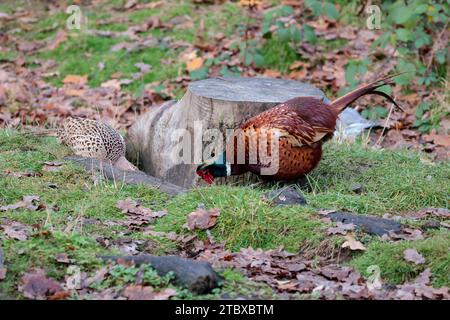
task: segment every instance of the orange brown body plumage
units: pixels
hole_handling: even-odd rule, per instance
[[[231,140],[227,144],[225,153],[217,161],[200,165],[196,172],[204,179],[211,183],[214,177],[240,174],[249,171],[262,176],[266,179],[275,180],[288,180],[297,179],[314,169],[322,158],[322,144],[332,137],[335,129],[337,119],[341,111],[350,104],[362,96],[368,94],[376,94],[384,97],[398,106],[392,98],[376,89],[391,82],[392,75],[371,83],[354,90],[329,104],[312,97],[298,97],[287,101],[276,106],[249,119],[238,128]],[[274,159],[278,159],[277,171],[267,175],[263,175],[263,169],[272,166]],[[279,141],[276,147],[271,141]]]

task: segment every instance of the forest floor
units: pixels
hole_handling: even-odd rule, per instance
[[[309,21],[316,38],[296,47],[277,38],[259,39],[265,13],[276,8],[277,0],[249,13],[235,2],[218,5],[187,1],[94,1],[80,6],[87,17],[80,30],[68,30],[65,25],[69,15],[61,1],[29,7],[29,1],[13,1],[0,5],[0,204],[0,298],[63,299],[134,298],[162,299],[263,298],[288,299],[363,299],[448,298],[450,256],[448,195],[450,172],[447,110],[448,82],[444,81],[431,89],[403,77],[393,91],[405,110],[392,112],[367,100],[357,107],[362,114],[385,125],[385,131],[374,130],[354,144],[328,142],[321,164],[307,178],[306,185],[297,189],[308,202],[303,206],[276,207],[262,196],[270,187],[216,186],[196,189],[173,198],[154,188],[104,181],[63,160],[71,152],[51,137],[35,137],[28,132],[32,126],[55,127],[68,115],[100,119],[125,132],[138,116],[164,100],[180,97],[190,81],[212,76],[269,76],[312,82],[333,98],[355,85],[350,78],[367,81],[376,76],[375,70],[397,71],[390,45],[384,50],[385,56],[364,67],[355,62],[357,57],[369,55],[370,43],[383,32],[362,29],[352,18],[334,21],[324,18]],[[97,256],[142,253],[178,255],[211,262],[223,278],[222,285],[207,295],[197,295],[174,284],[170,276],[159,277],[152,268],[103,263]],[[326,214],[334,210],[384,217],[401,222],[406,227],[400,234],[381,237],[368,234],[352,225],[332,223]],[[209,230],[190,231],[185,226],[189,214],[221,212]],[[144,223],[127,211],[122,200],[135,200],[153,216]],[[286,15],[287,22],[303,8],[294,6]],[[74,285],[74,276],[79,270],[83,281]],[[429,104],[418,111],[421,99],[427,99]]]

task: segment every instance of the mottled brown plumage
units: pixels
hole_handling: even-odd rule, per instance
[[[136,170],[136,168],[125,159],[126,146],[124,140],[120,134],[112,128],[104,123],[89,119],[69,118],[64,121],[63,125],[58,131],[58,138],[60,142],[69,146],[76,155],[94,158],[101,160],[108,160],[117,166],[127,170]]]
[[[233,139],[226,145],[226,161],[202,164],[198,169],[198,174],[206,180],[211,181],[216,176],[224,176],[221,166],[227,166],[226,175],[240,174],[249,171],[272,180],[286,180],[297,179],[315,168],[321,159],[322,153],[322,144],[333,136],[338,116],[343,109],[362,96],[368,94],[379,94],[398,106],[392,98],[384,93],[375,89],[390,83],[392,75],[361,87],[347,94],[328,105],[322,101],[312,97],[300,97],[289,100],[274,107],[248,120],[236,130]],[[264,175],[263,170],[273,165],[273,159],[278,159],[278,171],[272,174]],[[272,139],[278,139],[279,143],[278,148],[271,144]],[[244,151],[243,158],[239,162],[239,158]],[[260,148],[260,143],[264,143],[263,148]]]

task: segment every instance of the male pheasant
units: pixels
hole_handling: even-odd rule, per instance
[[[124,140],[120,134],[108,125],[94,120],[68,117],[64,122],[62,127],[58,130],[57,134],[59,142],[68,145],[76,155],[87,157],[95,158],[99,160],[109,160],[117,167],[126,170],[136,170],[138,169],[125,158],[126,146]]]
[[[263,112],[249,119],[240,126],[226,146],[225,152],[215,160],[203,163],[197,169],[197,174],[208,183],[212,183],[215,177],[222,177],[240,174],[250,171],[269,180],[292,180],[297,179],[308,173],[316,167],[322,157],[322,144],[333,136],[338,115],[349,105],[361,97],[368,94],[376,94],[384,97],[401,109],[393,98],[383,92],[376,90],[380,87],[391,83],[393,75],[370,83],[348,93],[329,104],[312,97],[299,97],[289,100]],[[274,159],[278,159],[277,170],[263,172],[273,164]],[[273,142],[278,139],[278,148]]]

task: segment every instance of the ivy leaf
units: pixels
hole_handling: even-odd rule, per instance
[[[317,38],[315,33],[314,28],[308,25],[304,25],[303,30],[303,36],[305,41],[309,43],[314,44],[317,42]]]
[[[393,11],[392,10],[391,17],[396,24],[405,24],[409,20],[411,19],[413,15],[413,11],[411,7],[406,7],[403,5],[399,5],[401,6],[397,6]]]
[[[440,50],[436,52],[436,59],[439,64],[444,64],[444,63],[446,59],[446,53],[447,53],[445,49],[441,50]]]
[[[264,56],[258,53],[255,53],[253,58],[254,58],[255,65],[258,67],[262,67],[265,63]]]
[[[385,48],[389,41],[391,34],[391,32],[385,32],[385,33],[376,39],[371,45],[371,50],[373,50],[378,46],[382,47],[380,48]]]
[[[412,35],[411,31],[404,28],[399,28],[401,29],[397,29],[396,33],[397,37],[400,41],[406,42],[411,40],[412,39]]]
[[[419,14],[425,13],[426,12],[428,8],[428,4],[421,4],[419,5],[414,9],[414,13]]]
[[[203,67],[201,68],[200,68],[190,72],[190,76],[192,80],[200,80],[206,78],[206,77],[208,74],[209,69],[207,67]]]
[[[322,5],[320,1],[316,0],[306,0],[305,3],[307,7],[311,10],[314,16],[318,16],[321,15],[322,11]]]
[[[324,5],[324,13],[329,17],[335,20],[337,20],[339,17],[339,13],[336,8],[334,4],[332,3],[326,2]]]
[[[277,34],[279,38],[282,42],[289,42],[290,38],[291,40],[291,35],[290,30],[285,28],[282,28],[277,30]]]
[[[377,89],[377,91],[380,91],[385,93],[389,95],[393,94],[392,93],[392,87],[388,85],[385,85]]]
[[[423,33],[419,35],[415,42],[415,45],[418,50],[420,48],[431,43],[431,39],[430,36],[424,33]]]
[[[296,42],[300,42],[301,40],[301,33],[299,29],[295,26],[294,25],[290,27],[292,41]]]
[[[416,73],[416,69],[415,65],[409,62],[403,61],[405,60],[400,60],[397,65],[396,68],[399,72],[407,72],[404,74],[402,74],[394,78],[394,82],[398,85],[406,85],[410,84],[414,77]]]

